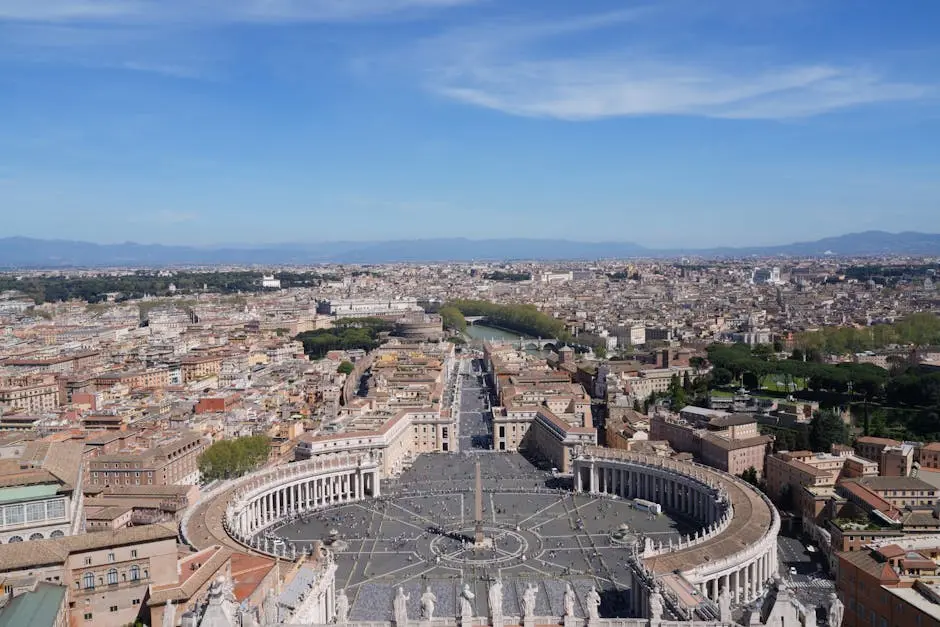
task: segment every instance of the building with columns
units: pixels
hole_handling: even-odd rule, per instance
[[[634,613],[649,616],[648,598],[654,586],[661,586],[663,598],[676,615],[689,619],[710,617],[722,595],[727,594],[732,605],[744,605],[762,595],[767,583],[777,572],[777,537],[780,526],[779,514],[768,499],[750,485],[730,475],[702,465],[644,456],[620,450],[592,447],[582,450],[573,465],[575,490],[656,502],[667,512],[673,512],[699,522],[703,529],[668,545],[647,541],[642,551],[632,560]]]

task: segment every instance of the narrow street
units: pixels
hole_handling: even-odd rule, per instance
[[[460,408],[458,435],[460,452],[492,450],[492,432],[491,417],[488,410],[488,388],[484,385],[481,370],[483,361],[476,359],[467,359],[460,362],[459,386]]]

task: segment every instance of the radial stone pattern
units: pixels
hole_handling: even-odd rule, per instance
[[[585,617],[584,597],[593,584],[602,594],[602,616],[625,615],[631,581],[627,558],[631,538],[647,538],[668,543],[697,529],[691,521],[637,511],[626,500],[575,493],[516,453],[462,453],[447,455],[422,455],[400,478],[383,483],[381,497],[318,511],[277,527],[272,533],[301,548],[319,539],[332,545],[338,565],[336,588],[345,589],[351,603],[350,620],[391,620],[393,591],[401,585],[409,596],[409,616],[420,616],[420,596],[428,586],[437,598],[435,615],[456,615],[461,586],[468,582],[474,593],[474,615],[485,616],[490,613],[487,603],[489,585],[497,575],[503,582],[503,614],[520,616],[522,595],[528,582],[539,584],[537,615],[562,615],[565,581],[570,582],[579,600],[574,613]],[[481,467],[483,544],[477,544],[476,461]]]

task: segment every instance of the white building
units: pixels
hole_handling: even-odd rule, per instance
[[[36,441],[28,444],[16,462],[18,467],[16,471],[5,474],[3,484],[0,488],[0,543],[11,543],[60,537],[80,533],[83,516],[81,457],[83,446],[81,442],[61,442],[49,443]]]

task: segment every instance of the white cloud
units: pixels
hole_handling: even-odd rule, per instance
[[[503,23],[453,32],[428,42],[421,54],[432,61],[426,85],[434,92],[454,100],[515,115],[576,120],[586,120],[625,116],[684,115],[722,118],[777,119],[805,117],[870,103],[924,99],[937,92],[933,86],[891,80],[863,65],[751,60],[745,52],[735,55],[731,46],[722,46],[722,55],[710,55],[686,42],[682,53],[652,53],[651,47],[618,43],[598,52],[591,31],[615,26],[624,30],[621,42],[630,42],[644,25],[635,23],[661,15],[650,9],[605,14],[589,15],[555,23]],[[555,39],[578,33],[584,35],[581,41]]]
[[[827,66],[801,66],[752,71],[729,72],[707,67],[626,58],[520,61],[447,70],[447,77],[432,86],[437,92],[456,100],[521,116],[582,120],[622,116],[667,115],[689,115],[725,118],[779,119],[810,116],[861,104],[925,98],[934,90],[926,86],[885,81],[878,76],[859,69]]]
[[[186,23],[191,22],[290,22],[301,21],[320,22],[343,21],[385,16],[405,12],[446,8],[471,3],[478,0],[0,0],[0,20],[50,22],[68,22],[72,21],[149,23],[160,22]]]

